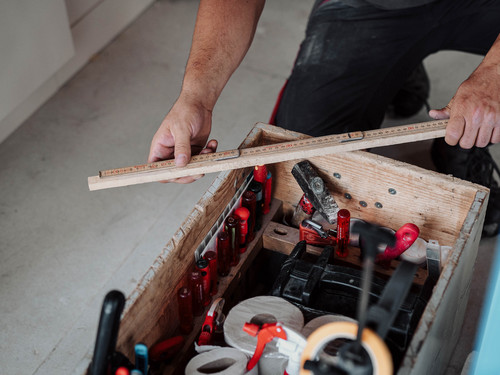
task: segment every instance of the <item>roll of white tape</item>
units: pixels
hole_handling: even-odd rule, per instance
[[[423,264],[426,260],[426,254],[427,242],[419,237],[407,250],[400,255],[400,259],[408,261],[419,265]]]
[[[328,315],[323,315],[313,319],[306,324],[302,330],[302,336],[309,337],[311,333],[320,327],[329,323],[336,322],[343,322],[341,321],[357,323],[357,321],[349,317],[343,315],[337,314],[332,314]]]
[[[248,361],[248,357],[242,351],[232,348],[218,348],[198,355],[192,358],[185,370],[185,375],[201,375],[205,374],[222,375],[258,375],[258,371],[256,367],[252,371],[247,372],[246,368]]]
[[[253,320],[262,321],[273,321],[282,323],[284,326],[292,329],[298,332],[302,330],[304,322],[302,313],[297,307],[280,297],[266,296],[259,296],[243,301],[234,307],[229,313],[224,323],[224,335],[226,343],[231,346],[242,351],[251,357],[253,354],[257,345],[257,337],[254,337],[243,331],[244,324]],[[287,357],[278,352],[275,342],[270,342],[266,347],[260,360],[258,365],[260,374],[273,375],[282,375],[287,363]]]

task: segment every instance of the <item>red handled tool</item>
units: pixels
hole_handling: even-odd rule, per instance
[[[183,347],[184,343],[184,338],[181,336],[176,336],[160,342],[159,342],[151,347],[149,350],[149,356],[150,360],[154,362],[158,362],[165,361],[171,358]]]
[[[254,167],[254,173],[253,171],[254,180],[260,183],[262,187],[263,204],[262,209],[262,214],[265,214],[269,212],[269,206],[266,207],[266,197],[268,193],[266,191],[267,184],[266,183],[268,172],[267,174],[267,169],[266,165],[260,165]]]
[[[217,236],[217,264],[218,274],[221,276],[226,276],[229,274],[231,266],[230,265],[232,255],[230,248],[230,238],[228,232],[219,232]]]
[[[394,246],[387,246],[384,252],[378,254],[376,258],[376,262],[383,265],[389,265],[390,261],[398,257],[412,245],[417,239],[419,235],[419,228],[415,224],[407,223],[397,230],[395,234],[396,242]]]
[[[209,262],[210,276],[211,284],[210,295],[213,296],[218,293],[217,292],[217,280],[218,276],[217,275],[217,254],[214,250],[210,250],[206,252],[205,251],[204,258]]]
[[[209,260],[202,258],[195,262],[196,268],[200,273],[202,280],[202,288],[203,292],[202,297],[202,301],[204,308],[210,304],[211,296],[211,274],[209,264]]]
[[[230,262],[230,266],[235,266],[239,263],[240,259],[240,221],[239,217],[234,214],[231,214],[226,218],[224,227],[224,231],[228,233],[229,237],[230,254],[231,254]]]
[[[248,230],[248,220],[250,216],[250,212],[247,208],[243,207],[240,207],[235,210],[235,215],[239,217],[240,221],[240,237],[239,241],[240,245],[240,253],[244,253],[246,251],[247,245],[250,242],[247,240]]]
[[[190,273],[189,279],[189,283],[191,291],[192,299],[192,309],[193,315],[198,316],[202,315],[203,311],[203,295],[204,297],[203,288],[203,282],[201,272],[195,270]]]
[[[346,209],[340,209],[337,214],[337,242],[338,246],[335,252],[337,256],[342,258],[347,257],[348,253],[348,249],[350,226],[350,212]]]
[[[247,243],[249,243],[253,240],[254,236],[256,217],[256,195],[252,191],[248,190],[243,193],[241,200],[241,206],[247,208],[249,212],[249,217],[247,220],[248,231],[247,238]]]
[[[192,293],[190,289],[186,287],[181,287],[178,291],[177,296],[178,306],[179,322],[179,326],[182,333],[187,334],[191,332],[193,328],[193,300]]]
[[[252,323],[245,323],[243,330],[249,334],[254,337],[257,336],[257,345],[254,353],[247,365],[247,370],[249,371],[253,369],[258,362],[263,353],[265,346],[275,338],[287,339],[286,333],[282,326],[278,323],[266,323],[261,325]]]
[[[263,213],[267,215],[270,211],[270,206],[272,198],[272,174],[268,169],[265,185],[265,193],[264,208]]]
[[[331,229],[325,230],[322,225],[310,219],[307,219],[302,221],[299,227],[299,240],[301,241],[305,240],[307,244],[311,245],[320,246],[325,246],[329,245],[332,246],[336,245],[336,231],[330,230]]]
[[[222,298],[217,298],[213,303],[206,315],[205,320],[203,324],[201,329],[201,333],[198,340],[198,345],[209,345],[212,343],[214,334],[217,328],[222,326],[222,323],[224,319],[224,316],[222,312],[225,300]]]

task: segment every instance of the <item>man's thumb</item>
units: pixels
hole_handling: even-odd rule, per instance
[[[440,109],[433,109],[429,111],[429,116],[434,119],[439,120],[446,119],[450,118],[450,104],[448,104],[448,105]]]
[[[437,110],[435,109],[429,111],[429,116],[434,119],[437,120],[448,119],[450,116],[449,111],[447,107]]]

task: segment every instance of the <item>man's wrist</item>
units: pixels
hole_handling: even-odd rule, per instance
[[[212,112],[218,97],[212,90],[201,85],[189,85],[187,86],[183,85],[181,92],[179,96],[179,100],[184,100],[193,104],[201,107],[210,112]]]
[[[482,64],[486,65],[499,66],[500,64],[500,33],[499,35],[486,55],[482,62]]]

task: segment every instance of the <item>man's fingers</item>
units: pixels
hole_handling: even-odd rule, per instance
[[[175,135],[175,147],[174,151],[175,159],[175,165],[179,167],[185,166],[189,161],[191,157],[191,148],[190,141],[191,141],[189,132],[180,132]]]
[[[198,175],[183,177],[166,181],[161,181],[164,182],[171,182],[183,184],[188,184],[193,182],[205,176],[203,175],[205,174],[201,174],[199,175]],[[217,148],[218,144],[216,140],[210,140],[205,148],[201,150],[200,154],[207,154],[215,152]]]
[[[497,144],[495,143],[500,143],[500,127],[495,127],[493,130],[491,138],[491,143]]]
[[[157,161],[169,159],[173,157],[173,148],[171,147],[166,146],[162,143],[153,141],[148,158],[148,163],[156,162]]]
[[[446,128],[446,132],[445,139],[446,143],[454,147],[462,137],[464,133],[465,121],[464,117],[460,115],[455,116],[451,117]],[[475,136],[474,139],[475,141]]]
[[[193,182],[203,177],[204,177],[204,173],[199,175],[189,176],[168,180],[161,181],[159,182],[166,183],[173,183],[188,184]],[[205,148],[200,151],[200,154],[207,154],[215,152],[219,143],[215,140],[210,140]],[[181,166],[182,168],[182,165],[178,165],[176,161],[176,166]],[[177,162],[177,157],[176,160]]]
[[[493,132],[493,128],[491,125],[485,124],[484,125],[480,127],[479,132],[478,132],[475,144],[478,147],[486,147],[490,142],[492,138]]]
[[[209,141],[206,146],[200,153],[201,154],[205,154],[212,153],[216,152],[218,146],[218,142],[214,139],[213,139]]]
[[[462,116],[464,124],[463,133],[460,139],[459,144],[461,148],[465,149],[469,149],[473,147],[476,143],[478,139],[478,134],[481,127],[482,122],[480,118],[475,118],[471,116],[466,117]]]
[[[193,182],[205,176],[204,175],[204,174],[200,175],[182,177],[166,181],[160,181],[163,182],[184,184],[188,184]]]

